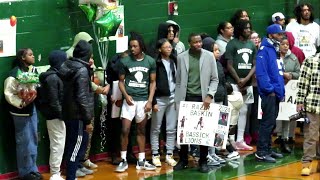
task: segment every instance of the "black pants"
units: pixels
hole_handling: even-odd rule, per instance
[[[76,177],[76,171],[78,167],[80,158],[84,156],[86,149],[88,141],[88,134],[85,130],[84,132],[85,126],[82,121],[72,120],[68,120],[70,121],[65,121],[66,129],[66,148],[65,152],[67,169],[66,176],[66,180],[74,180]]]
[[[263,156],[269,154],[271,151],[271,137],[273,130],[273,129],[276,124],[276,119],[278,115],[279,109],[279,101],[276,96],[265,96],[267,97],[262,97],[261,105],[262,111],[263,113],[262,118],[259,124],[259,135],[257,147],[257,153],[259,156]]]
[[[206,146],[201,146],[200,144],[200,154],[199,165],[203,164],[201,163],[206,163],[208,152],[208,147]],[[181,145],[181,148],[179,153],[180,159],[181,161],[188,162],[188,145]],[[202,97],[200,96],[188,96],[187,94],[185,101],[202,102]]]

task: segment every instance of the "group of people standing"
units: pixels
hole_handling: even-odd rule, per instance
[[[240,158],[238,150],[252,151],[251,140],[257,142],[257,150],[255,157],[257,161],[274,163],[276,158],[281,158],[283,155],[271,149],[271,136],[275,127],[280,103],[285,97],[285,84],[292,79],[299,79],[297,99],[297,112],[305,111],[310,123],[304,123],[304,150],[302,175],[310,175],[311,171],[310,165],[315,154],[316,141],[319,141],[319,85],[320,81],[318,73],[320,55],[314,56],[320,44],[319,25],[314,22],[312,5],[305,3],[297,6],[294,11],[296,19],[283,27],[284,17],[281,12],[271,17],[274,23],[266,28],[267,36],[261,41],[254,31],[247,12],[243,10],[237,11],[230,21],[220,23],[217,28],[218,35],[216,42],[206,34],[192,33],[188,36],[189,49],[185,50],[185,46],[179,40],[180,26],[172,20],[159,24],[157,41],[147,48],[141,35],[130,32],[128,55],[120,59],[116,66],[117,71],[115,80],[119,80],[119,88],[123,97],[121,108],[120,162],[114,171],[123,172],[128,169],[127,155],[130,129],[133,119],[136,123],[136,134],[139,152],[136,164],[136,169],[153,170],[161,166],[159,147],[159,137],[161,126],[165,126],[166,157],[165,162],[176,170],[188,168],[188,145],[181,145],[178,163],[173,157],[176,141],[177,116],[179,112],[179,102],[184,101],[203,102],[204,109],[208,109],[211,102],[228,106],[232,109],[227,148],[228,153],[227,160]],[[64,150],[67,168],[66,179],[75,180],[77,169],[83,169],[81,161],[87,162],[88,166],[96,166],[85,158],[90,133],[93,131],[94,93],[108,94],[110,88],[108,84],[103,87],[97,86],[92,82],[93,72],[92,37],[84,35],[75,39],[75,43],[67,54],[61,51],[53,51],[49,57],[50,70],[40,75],[41,88],[38,92],[39,97],[39,110],[45,115],[50,139],[50,156],[51,180],[60,179],[60,167]],[[37,94],[26,98],[19,95],[16,76],[18,70],[25,72],[35,72],[32,49],[20,49],[17,54],[17,65],[11,72],[5,83],[5,94],[15,126],[17,157],[19,175],[25,180],[42,178],[36,166],[37,148],[37,114],[35,105]],[[200,146],[199,172],[210,172],[210,165],[218,165],[227,161],[216,155],[215,147]],[[286,144],[288,139],[290,123],[276,123],[283,126],[279,132],[282,136],[281,146],[282,152],[290,153],[290,149]],[[150,136],[152,155],[152,163],[146,161],[145,153],[147,120],[151,118]],[[261,97],[262,119],[257,123],[258,93]]]

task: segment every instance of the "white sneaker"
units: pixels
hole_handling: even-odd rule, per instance
[[[151,164],[147,161],[145,159],[142,161],[138,161],[136,167],[137,170],[142,170],[140,169],[145,170],[156,170],[156,167],[155,166]]]
[[[233,152],[227,155],[227,160],[230,160],[239,159],[240,157],[239,153],[237,151],[233,151]]]
[[[174,160],[173,155],[166,155],[166,160],[165,160],[167,164],[168,164],[173,167],[178,163]]]
[[[78,169],[80,170],[80,171],[87,175],[90,175],[94,173],[94,171],[86,168],[87,167],[83,167]]]
[[[53,174],[50,178],[50,180],[64,180],[60,175],[60,173],[56,174]]]
[[[128,168],[128,164],[126,160],[122,159],[122,160],[118,166],[115,171],[118,172],[123,172],[127,170]]]
[[[225,164],[226,162],[226,160],[222,158],[215,154],[210,154],[210,156],[221,164]]]
[[[252,151],[253,149],[254,148],[248,145],[243,141],[239,141],[241,142],[236,142],[236,149],[239,150],[248,151]]]
[[[208,154],[207,157],[207,165],[210,166],[219,166],[220,164],[220,162],[215,159]]]
[[[95,164],[90,161],[90,159],[87,159],[84,163],[83,161],[83,165],[88,168],[93,168],[93,169],[98,167],[99,166]]]
[[[153,155],[152,158],[152,163],[157,167],[161,167],[160,155]]]

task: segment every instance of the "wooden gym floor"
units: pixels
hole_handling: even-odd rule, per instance
[[[293,153],[285,155],[285,157],[274,164],[256,162],[254,158],[254,151],[240,151],[241,157],[240,159],[228,162],[224,165],[213,168],[209,173],[201,173],[197,171],[196,163],[192,157],[189,160],[189,164],[193,167],[185,170],[174,172],[172,168],[166,165],[162,158],[162,167],[157,169],[156,171],[152,171],[136,170],[135,165],[133,164],[129,164],[129,169],[123,173],[118,173],[114,172],[115,166],[111,164],[109,160],[97,162],[98,168],[93,171],[95,171],[93,175],[88,175],[83,178],[78,178],[78,180],[144,180],[142,179],[151,180],[226,180],[224,179],[233,180],[239,179],[240,180],[320,180],[320,172],[316,173],[315,170],[317,165],[317,161],[314,161],[312,165],[314,173],[307,177],[300,176],[301,168],[300,160],[302,155],[302,137],[298,137],[296,143],[293,148]],[[50,174],[48,173],[43,174],[45,180],[50,179]],[[150,155],[148,159],[151,159]]]

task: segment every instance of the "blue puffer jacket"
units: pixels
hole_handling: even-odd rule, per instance
[[[263,97],[267,96],[272,93],[275,93],[278,99],[281,100],[284,98],[285,94],[284,82],[283,73],[283,63],[277,55],[277,54],[276,50],[271,41],[266,38],[264,38],[261,44],[261,46],[257,54],[256,59],[256,75],[258,87],[259,94],[262,98]]]

